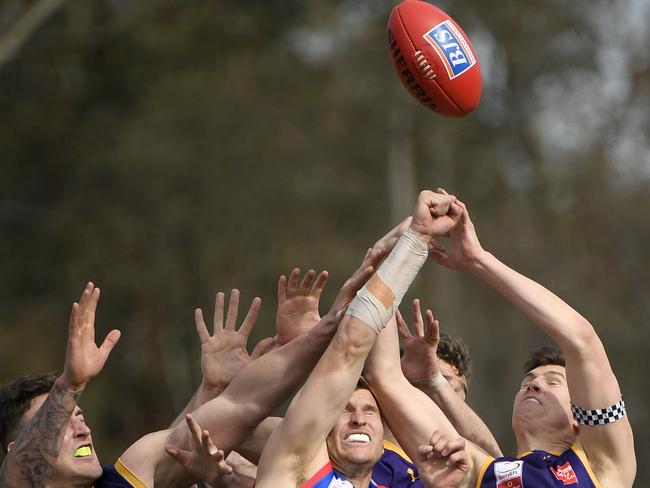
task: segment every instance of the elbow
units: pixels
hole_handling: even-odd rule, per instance
[[[602,348],[602,344],[595,330],[589,321],[579,315],[573,322],[571,327],[568,328],[569,335],[568,339],[569,343],[574,351],[580,354],[595,350],[594,347]]]

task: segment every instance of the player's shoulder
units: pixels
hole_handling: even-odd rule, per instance
[[[381,459],[390,461],[395,460],[395,461],[407,464],[414,464],[410,457],[406,453],[401,447],[385,439],[383,442],[384,451]]]
[[[114,465],[102,465],[102,475],[94,484],[94,488],[147,488],[145,484],[130,470],[118,459]]]
[[[418,488],[422,486],[416,466],[407,454],[398,446],[385,439],[383,443],[384,450],[380,459],[373,468],[372,477],[377,486],[388,486],[396,488]]]
[[[164,447],[170,442],[169,438],[170,430],[164,430],[145,435],[132,444],[119,458],[119,463],[131,472],[147,486],[154,481],[156,467],[161,461],[173,466],[178,463],[165,453]]]

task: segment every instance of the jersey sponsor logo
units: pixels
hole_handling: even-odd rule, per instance
[[[406,471],[406,473],[410,476],[411,480],[411,482],[415,482],[418,478],[419,480],[419,476],[417,477],[416,478],[415,473],[413,469],[409,467]]]
[[[467,42],[453,23],[449,20],[445,20],[424,34],[423,37],[433,48],[437,52],[445,67],[450,80],[462,74],[476,64],[476,60]]]
[[[563,486],[574,484],[578,484],[577,477],[569,461],[560,466],[550,467],[550,469],[553,473],[556,479],[563,482]]]
[[[503,461],[494,463],[494,471],[497,484],[497,488],[523,488],[523,461]]]

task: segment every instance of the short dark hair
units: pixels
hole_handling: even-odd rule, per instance
[[[455,337],[442,333],[438,344],[436,353],[439,358],[449,363],[458,371],[459,375],[465,376],[468,381],[472,373],[472,363],[468,347],[461,338]]]
[[[15,439],[21,425],[21,419],[31,405],[31,401],[36,397],[50,392],[59,374],[55,372],[33,375],[24,375],[11,382],[0,387],[0,443],[5,452],[9,443]]]
[[[566,361],[564,355],[561,350],[553,346],[542,346],[531,352],[529,360],[524,364],[524,374],[526,374],[538,367],[548,365],[556,365],[564,367],[566,366]]]

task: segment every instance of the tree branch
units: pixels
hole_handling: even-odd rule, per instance
[[[44,22],[57,10],[62,6],[65,0],[40,0],[26,10],[26,11],[15,23],[0,39],[0,69],[14,58],[21,48]]]

